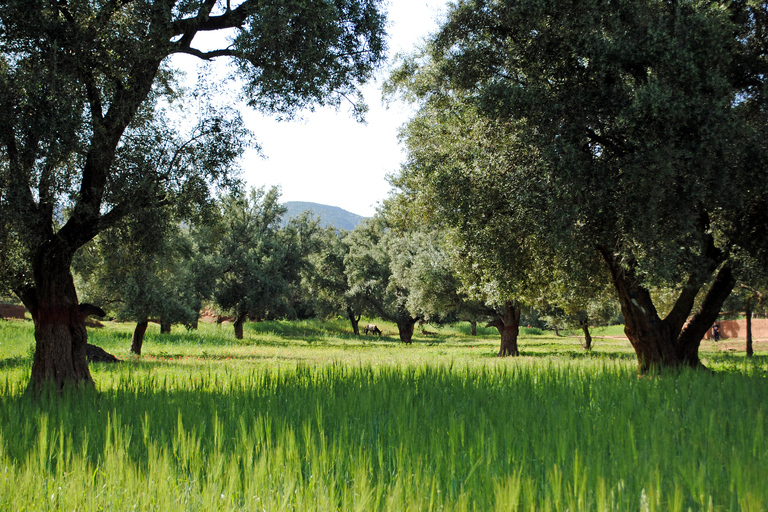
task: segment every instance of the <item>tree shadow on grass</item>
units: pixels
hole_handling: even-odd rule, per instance
[[[637,357],[634,353],[624,352],[599,352],[583,350],[535,351],[521,348],[518,358],[524,358],[549,359],[556,358],[574,360],[599,360],[603,359],[612,360],[617,360],[636,361]],[[485,358],[499,358],[498,353],[496,352],[486,354]],[[512,356],[508,356],[500,359],[504,359],[514,360],[517,358]]]
[[[10,370],[27,367],[31,368],[32,360],[29,356],[15,356],[0,360],[0,371],[5,370]]]

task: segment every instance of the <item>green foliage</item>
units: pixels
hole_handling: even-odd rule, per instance
[[[406,58],[392,76],[389,87],[418,103],[419,111],[403,132],[410,156],[396,183],[419,212],[432,210],[454,227],[466,272],[479,287],[533,304],[543,295],[552,295],[556,306],[585,309],[587,298],[601,295],[609,279],[595,268],[606,262],[629,325],[649,324],[664,331],[665,345],[666,355],[651,354],[650,341],[641,339],[646,328],[633,329],[640,360],[674,360],[670,353],[692,353],[733,285],[732,269],[743,265],[745,253],[759,259],[767,239],[759,234],[767,207],[765,82],[768,51],[761,35],[767,18],[766,4],[748,2],[668,2],[644,0],[629,2],[501,1],[465,0],[453,3],[445,22],[419,53]],[[677,289],[674,314],[659,318],[649,293],[655,287]],[[708,292],[701,308],[685,334],[682,327],[693,308],[697,291]],[[723,193],[748,182],[745,193]]]
[[[165,115],[184,96],[184,104],[193,103],[175,82],[170,56],[183,53],[204,60],[229,59],[235,66],[249,104],[264,111],[290,116],[303,108],[337,104],[355,93],[385,56],[384,19],[380,0],[263,1],[245,0],[239,2],[174,0],[32,2],[11,0],[0,3],[0,249],[0,294],[10,287],[37,317],[40,307],[53,308],[60,325],[46,333],[38,332],[39,361],[47,360],[55,345],[77,356],[72,360],[51,356],[52,362],[33,373],[40,386],[45,379],[90,381],[82,350],[66,348],[82,342],[76,312],[78,303],[69,268],[77,249],[129,216],[140,222],[150,219],[160,207],[172,206],[182,218],[210,210],[213,189],[234,184],[236,162],[249,136],[237,114],[211,108],[214,89],[194,91],[203,99],[200,112]],[[215,34],[201,43],[202,34]]]
[[[309,269],[303,277],[303,283],[304,293],[311,298],[316,314],[325,318],[343,314],[354,319],[358,318],[362,312],[363,306],[361,299],[351,292],[350,286],[346,272],[345,259],[350,250],[347,238],[348,232],[340,232],[331,226],[319,231],[317,235],[318,250],[309,255]]]
[[[214,290],[214,299],[221,308],[232,312],[240,318],[248,315],[260,318],[289,316],[293,314],[292,292],[294,287],[298,287],[303,269],[308,263],[307,256],[314,251],[317,223],[306,217],[292,219],[284,228],[280,227],[285,209],[279,202],[279,189],[274,187],[267,191],[263,188],[252,189],[247,197],[243,192],[234,192],[222,198],[222,213],[223,235],[215,255],[218,280]]]
[[[79,296],[83,301],[98,304],[121,320],[144,321],[150,318],[159,319],[169,324],[176,323],[192,324],[196,322],[203,299],[207,296],[201,269],[196,268],[203,256],[188,231],[173,223],[166,210],[157,212],[151,222],[125,222],[103,233],[95,240],[81,248],[73,263],[73,269],[78,278]]]
[[[344,260],[348,282],[350,287],[349,296],[363,304],[366,313],[394,322],[401,328],[401,334],[412,327],[418,319],[418,314],[409,310],[408,305],[409,296],[414,291],[407,282],[396,275],[396,268],[412,265],[414,256],[419,250],[417,245],[409,243],[408,235],[402,235],[390,228],[384,215],[380,213],[372,219],[367,219],[350,232],[345,240],[349,247],[349,251]]]

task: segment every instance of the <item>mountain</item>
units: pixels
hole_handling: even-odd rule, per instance
[[[320,225],[323,227],[331,226],[338,229],[351,230],[360,222],[366,218],[350,212],[338,207],[309,202],[290,201],[282,204],[287,208],[287,212],[284,218],[289,219],[301,215],[304,211],[308,211],[320,219]]]

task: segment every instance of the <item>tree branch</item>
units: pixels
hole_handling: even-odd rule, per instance
[[[718,317],[721,307],[734,287],[736,282],[730,262],[726,262],[720,269],[700,308],[693,316],[678,337],[678,349],[683,350],[693,350],[698,351],[698,344]],[[685,357],[685,354],[678,354]]]
[[[195,18],[184,18],[171,23],[170,32],[177,36],[189,37],[200,31],[212,31],[230,28],[236,28],[242,25],[247,17],[251,14],[253,7],[259,3],[255,0],[247,0],[233,10],[229,8],[224,14],[211,17],[207,15],[211,9],[206,10],[204,5]]]
[[[238,52],[228,49],[224,49],[207,52],[204,52],[194,48],[188,47],[178,46],[178,50],[174,51],[174,53],[188,54],[199,58],[203,60],[211,60],[218,57],[237,57],[241,56]]]

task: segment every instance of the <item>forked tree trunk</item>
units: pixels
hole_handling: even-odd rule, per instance
[[[244,322],[247,316],[246,313],[239,313],[234,322],[234,330],[236,339],[240,340],[244,338]]]
[[[147,318],[145,318],[140,321],[137,324],[132,335],[130,351],[137,355],[141,355],[142,346],[145,333],[148,327],[149,322]]]
[[[681,292],[672,309],[665,319],[661,319],[658,315],[649,292],[625,273],[607,252],[603,250],[603,255],[610,269],[625,321],[625,333],[637,354],[639,371],[643,373],[684,366],[699,368],[703,366],[698,356],[698,351],[701,341],[718,316],[721,306],[735,285],[735,280],[729,264],[723,265],[718,272],[699,310],[689,319],[696,296],[701,287],[691,278]]]
[[[591,350],[592,346],[592,338],[589,329],[589,324],[588,319],[581,319],[579,322],[585,337],[584,350]]]
[[[93,380],[88,367],[86,356],[87,334],[84,315],[80,311],[76,292],[70,270],[71,256],[66,252],[46,246],[33,261],[34,288],[25,290],[20,297],[31,314],[35,329],[35,350],[29,386],[30,390],[37,393],[50,384],[58,391],[69,385],[93,385]]]
[[[754,353],[753,350],[752,327],[752,306],[750,300],[747,301],[746,316],[746,353],[747,357],[752,357]]]
[[[347,307],[346,310],[349,319],[355,336],[360,336],[359,327],[359,322],[362,315],[356,315],[351,307]]]
[[[405,321],[397,322],[399,334],[400,341],[404,343],[411,344],[414,331],[415,325],[418,319],[411,319]]]

